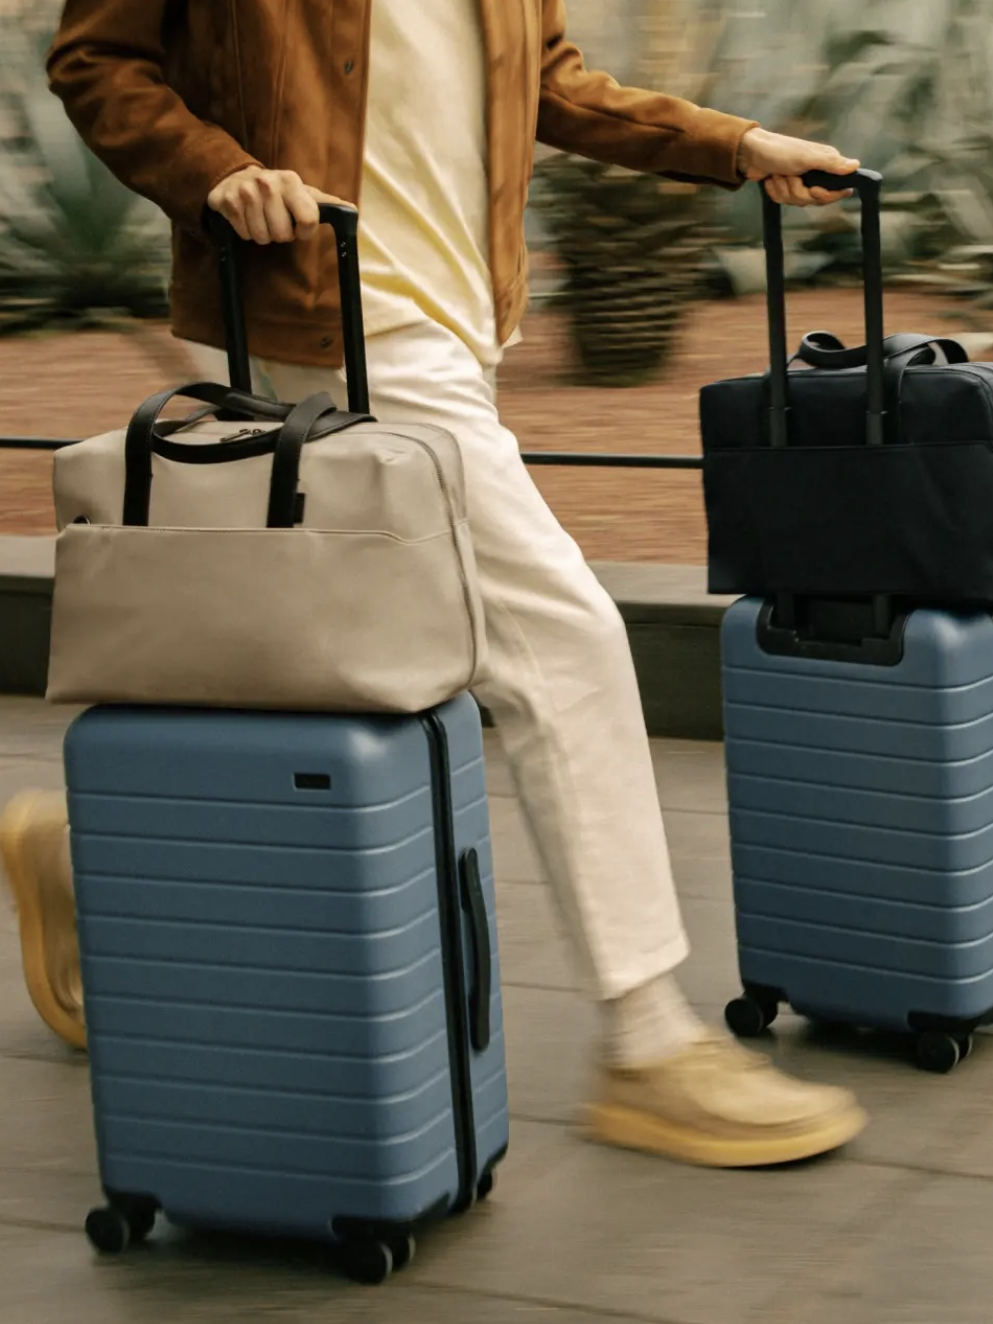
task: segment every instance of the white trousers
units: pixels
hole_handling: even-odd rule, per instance
[[[587,566],[575,541],[562,529],[530,478],[514,436],[499,423],[494,378],[457,337],[434,323],[370,338],[368,352],[372,412],[383,422],[433,424],[451,431],[462,445],[470,518],[485,611],[490,653],[489,679],[476,696],[492,711],[540,859],[599,999],[612,999],[669,972],[686,957],[688,948],[675,893],[639,693],[625,628],[615,604]],[[294,401],[322,388],[345,405],[342,373],[268,362],[255,365],[282,399]]]

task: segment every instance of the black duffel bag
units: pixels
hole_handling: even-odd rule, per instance
[[[705,495],[709,534],[709,589],[712,593],[856,598],[888,595],[941,606],[993,603],[993,364],[971,364],[958,343],[925,335],[900,335],[884,340],[880,218],[880,175],[864,170],[846,179],[815,173],[804,177],[811,186],[854,186],[861,196],[867,347],[848,349],[826,331],[807,336],[797,354],[787,361],[781,212],[763,191],[772,369],[768,374],[723,381],[703,388],[701,402]]]

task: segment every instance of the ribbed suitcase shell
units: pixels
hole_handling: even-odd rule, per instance
[[[445,938],[439,916],[438,796],[432,794],[432,733],[421,719],[104,708],[87,711],[69,729],[65,751],[96,1126],[102,1180],[107,1191],[153,1196],[177,1223],[321,1238],[337,1238],[336,1219],[407,1226],[455,1206],[505,1151],[508,1137],[506,1081],[488,813],[479,714],[467,696],[436,711],[447,737],[456,850],[478,851],[493,956],[492,1039],[484,1053],[472,1053],[446,1010]],[[459,941],[459,889],[446,877]],[[471,1092],[459,1085],[458,1055],[468,1062]],[[465,944],[465,987],[475,975]]]
[[[914,611],[906,622],[902,659],[894,667],[769,655],[756,639],[761,601],[743,598],[727,612],[722,635],[728,789],[740,969],[744,983],[775,988],[801,1013],[868,1026],[907,1030],[910,1016],[979,1022],[993,1009],[993,621],[987,614],[955,615],[929,610]]]

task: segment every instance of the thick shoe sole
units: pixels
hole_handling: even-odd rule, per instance
[[[44,938],[43,903],[38,879],[29,864],[25,844],[36,801],[34,795],[26,794],[14,800],[5,811],[0,822],[0,856],[17,908],[24,975],[29,996],[39,1015],[52,1031],[72,1047],[83,1050],[87,1045],[85,1024],[65,1010],[54,992]]]
[[[580,1123],[585,1137],[595,1142],[657,1155],[695,1165],[719,1168],[742,1168],[775,1166],[798,1162],[834,1151],[855,1139],[868,1124],[868,1115],[857,1105],[824,1119],[821,1123],[801,1132],[765,1135],[748,1138],[729,1138],[716,1136],[672,1123],[647,1113],[612,1105],[590,1105]]]

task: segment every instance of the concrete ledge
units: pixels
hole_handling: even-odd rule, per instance
[[[0,538],[0,694],[43,694],[47,675],[54,566],[54,537],[20,537],[5,535]]]
[[[662,565],[597,563],[592,567],[617,603],[628,628],[649,731],[654,736],[714,740],[722,738],[719,633],[724,612],[733,598],[711,598],[706,591],[705,568]],[[43,695],[47,671],[55,540],[51,537],[0,536],[0,693]]]
[[[616,602],[627,625],[649,734],[673,738],[715,740],[723,739],[720,666],[720,629],[725,611],[735,598],[710,596],[706,590],[706,567],[641,564],[594,563],[592,568]]]

